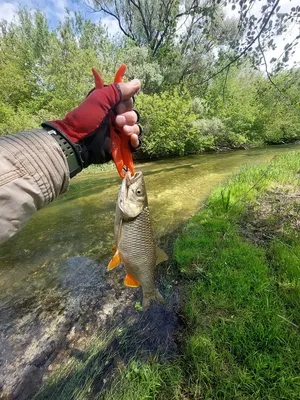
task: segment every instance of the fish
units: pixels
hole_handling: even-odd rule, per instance
[[[156,266],[160,263],[168,259],[167,254],[156,245],[151,224],[146,187],[142,172],[137,172],[133,175],[127,171],[120,187],[117,200],[115,216],[114,232],[115,242],[115,253],[108,265],[108,272],[121,264],[125,266],[126,273],[124,284],[129,287],[142,287],[143,295],[142,309],[147,309],[153,300],[164,304],[165,302],[155,285]]]

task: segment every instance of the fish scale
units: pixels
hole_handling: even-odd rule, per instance
[[[143,174],[139,172],[133,175],[128,171],[123,180],[119,191],[116,209],[114,232],[116,245],[115,249],[115,253],[108,266],[108,270],[113,269],[121,263],[125,266],[126,276],[124,281],[125,285],[132,287],[142,286],[143,292],[143,308],[147,308],[152,301],[165,302],[155,285],[155,277],[156,265],[161,262],[167,260],[167,255],[161,250],[156,247],[151,226],[146,189]]]
[[[150,214],[147,206],[136,218],[130,221],[122,221],[121,232],[121,239],[118,245],[119,252],[124,255],[127,261],[126,263],[128,267],[134,268],[135,271],[136,269],[139,276],[138,269],[141,266],[150,266],[156,263],[156,246],[153,237],[150,220]]]

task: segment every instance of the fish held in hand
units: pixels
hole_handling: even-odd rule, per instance
[[[116,208],[114,232],[116,246],[114,255],[108,266],[108,271],[123,263],[127,274],[124,281],[125,285],[131,287],[137,287],[142,286],[143,294],[143,308],[147,308],[152,300],[154,300],[164,303],[164,299],[156,288],[155,281],[155,273],[157,264],[168,259],[167,255],[160,249],[156,246],[151,226],[146,188],[142,172],[138,172],[133,175],[128,171],[123,180],[119,191]]]

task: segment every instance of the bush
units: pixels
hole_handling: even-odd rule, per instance
[[[138,96],[136,105],[141,114],[141,122],[143,126],[145,136],[143,152],[148,156],[154,157],[182,155],[193,152],[196,152],[197,132],[190,123],[196,119],[196,115],[193,111],[192,106],[192,100],[187,91],[181,92],[174,90],[175,91],[165,92],[159,95],[157,94],[151,96],[143,94]]]
[[[299,116],[292,110],[285,110],[286,112],[282,110],[278,110],[271,114],[265,125],[265,134],[264,139],[268,144],[279,143],[284,143],[296,140],[300,138],[300,123]]]
[[[38,127],[38,125],[34,117],[35,116],[30,115],[26,110],[20,109],[16,112],[12,107],[6,104],[0,103],[0,136],[15,133],[27,129]]]

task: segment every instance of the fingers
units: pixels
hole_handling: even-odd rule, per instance
[[[138,136],[140,133],[140,128],[138,124],[137,125],[138,118],[138,114],[133,110],[132,110],[119,115],[117,115],[115,122],[117,126],[122,127],[122,132],[128,136],[130,136],[130,142],[132,146],[132,147],[136,148],[139,146],[140,142]]]
[[[136,124],[132,126],[126,125],[123,127],[123,132],[127,135],[138,134],[140,133],[140,129],[139,125]]]
[[[133,104],[133,100],[131,97],[130,99],[120,102],[116,108],[116,110],[117,114],[121,114],[126,112],[132,110]]]
[[[139,80],[134,80],[127,83],[123,83],[119,84],[122,94],[122,100],[116,108],[116,115],[115,123],[118,127],[123,128],[122,131],[124,134],[130,137],[130,142],[131,146],[135,149],[140,145],[140,141],[139,136],[140,132],[140,128],[137,124],[139,117],[138,113],[132,109],[133,105],[133,101],[132,97],[140,90],[141,84]]]
[[[138,120],[138,116],[136,112],[133,110],[131,110],[116,116],[116,120],[115,121],[117,126],[122,127],[126,125],[132,125],[136,124]]]
[[[139,146],[140,142],[137,134],[132,134],[130,138],[130,142],[133,148],[135,149]]]
[[[118,84],[122,94],[122,101],[125,100],[127,100],[134,96],[140,89],[141,87],[141,82],[137,79],[135,79],[131,81],[126,83],[120,83]]]

